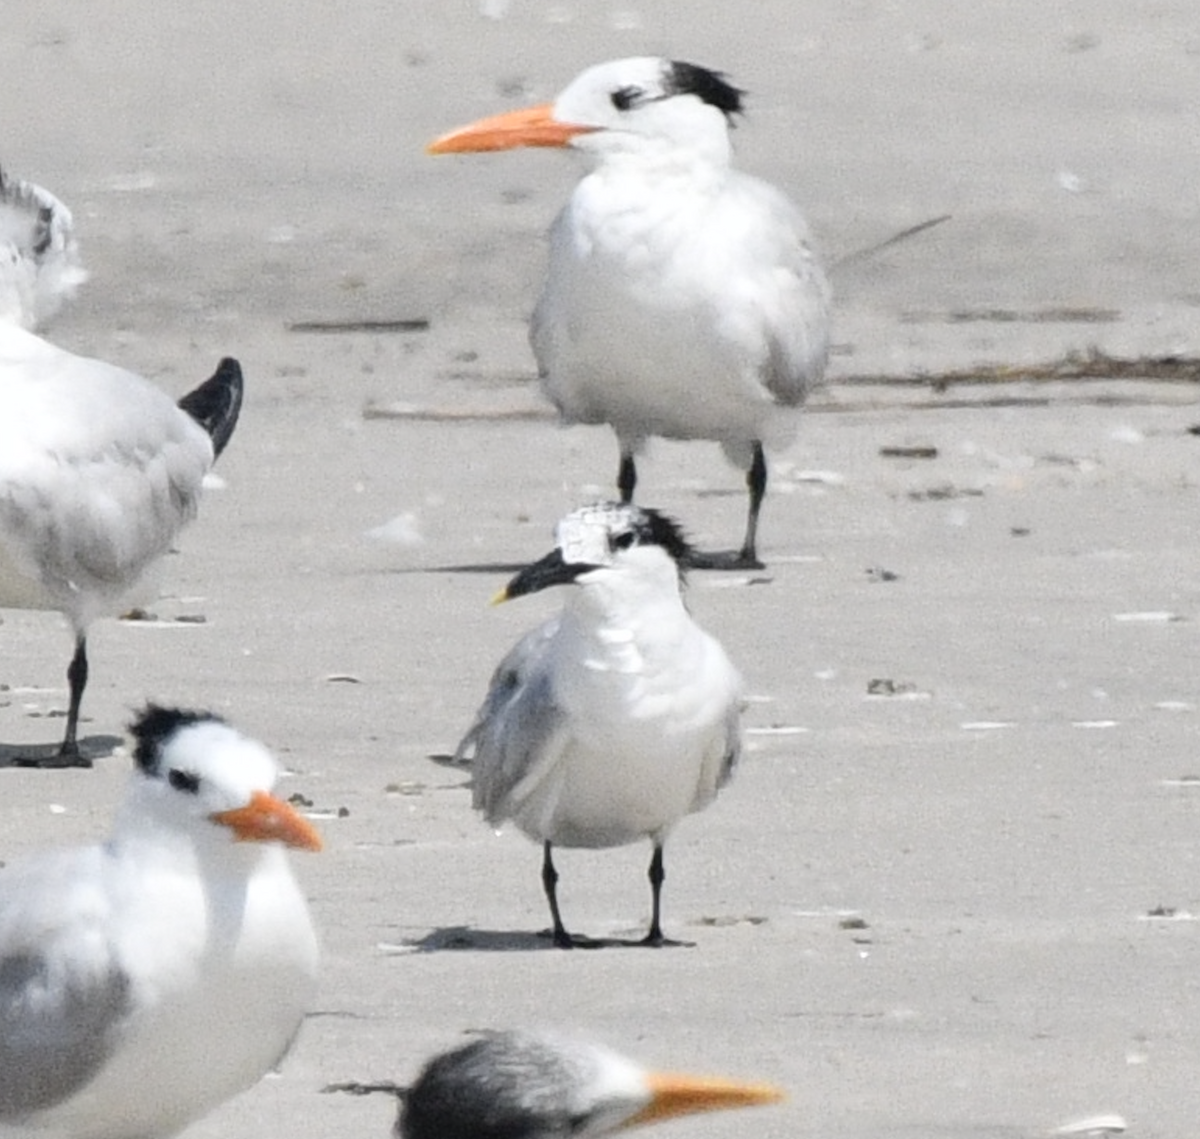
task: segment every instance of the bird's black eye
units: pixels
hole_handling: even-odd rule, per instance
[[[630,548],[635,544],[636,538],[636,534],[631,530],[615,535],[610,538],[610,547],[615,550],[622,550]]]
[[[627,111],[632,107],[643,97],[644,93],[642,89],[635,86],[624,86],[612,92],[610,98],[613,105],[617,110],[623,112]]]
[[[168,782],[172,788],[192,794],[198,793],[200,786],[200,780],[196,775],[177,769],[171,769],[168,773]]]

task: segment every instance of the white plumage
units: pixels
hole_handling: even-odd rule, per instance
[[[81,263],[71,213],[63,203],[41,186],[8,177],[0,169],[0,325],[14,325],[28,329],[39,327],[51,319],[87,277]]]
[[[559,583],[575,583],[560,614],[526,635],[498,666],[478,716],[458,748],[459,757],[472,757],[474,805],[494,826],[511,819],[529,837],[544,844],[543,881],[552,914],[555,942],[566,948],[575,943],[558,914],[552,846],[603,848],[648,839],[654,848],[650,870],[653,910],[647,943],[663,944],[660,916],[663,843],[679,819],[708,805],[731,773],[740,749],[740,678],[719,643],[695,623],[683,603],[679,572],[689,550],[674,523],[656,512],[620,503],[577,510],[559,524],[556,550],[515,577],[501,596],[515,597]]]
[[[750,500],[745,540],[734,555],[697,555],[694,564],[723,567],[757,566],[757,519],[767,480],[764,447],[785,446],[794,437],[800,405],[823,376],[828,350],[829,288],[802,215],[778,189],[730,166],[729,123],[742,110],[741,93],[718,74],[690,64],[656,58],[631,58],[592,67],[576,78],[552,104],[485,119],[444,136],[429,147],[433,153],[501,149],[517,146],[569,146],[583,154],[591,167],[551,227],[547,276],[530,328],[544,391],[568,422],[611,424],[622,451],[617,483],[624,501],[632,500],[636,479],[635,458],[649,436],[717,440],[733,463],[746,471]]]
[[[141,377],[113,365],[67,352],[27,330],[67,294],[77,262],[69,216],[58,201],[37,187],[0,178],[0,284],[0,332],[0,607],[56,609],[69,618],[77,647],[68,674],[71,689],[66,731],[59,751],[35,761],[43,765],[90,764],[76,743],[79,705],[87,677],[86,631],[96,617],[117,614],[141,597],[146,573],[169,549],[182,527],[196,515],[203,479],[236,426],[242,398],[242,375],[236,360],[224,359],[213,376],[178,403]]]
[[[281,1059],[299,1028],[314,989],[318,947],[305,900],[292,874],[283,845],[318,850],[321,842],[311,825],[270,793],[278,770],[268,750],[211,715],[150,706],[132,726],[137,767],[111,836],[104,844],[41,854],[0,871],[0,1139],[153,1139],[170,1135],[256,1081]]]

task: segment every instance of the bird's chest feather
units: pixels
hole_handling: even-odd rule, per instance
[[[603,748],[635,747],[652,752],[671,746],[671,739],[701,725],[716,713],[705,698],[711,687],[706,638],[695,626],[665,622],[657,628],[652,620],[636,623],[616,620],[585,630],[566,629],[561,668],[556,669],[558,697],[573,718]]]
[[[566,846],[604,847],[629,842],[646,835],[663,835],[677,819],[707,801],[706,758],[723,732],[717,723],[726,713],[730,694],[724,675],[712,673],[708,646],[700,638],[607,624],[570,644],[556,672],[556,697],[571,728],[559,763],[528,799],[518,820],[527,832]]]
[[[684,309],[696,303],[695,286],[705,252],[709,204],[705,195],[692,192],[660,195],[647,186],[587,179],[579,186],[562,220],[558,267],[565,284],[587,289],[595,302],[606,294],[612,304],[621,301],[641,307]]]
[[[316,963],[316,942],[295,882],[289,874],[252,876],[247,882],[215,877],[202,883],[194,875],[163,872],[130,883],[137,895],[117,898],[123,913],[116,953],[130,983],[129,1014],[116,1032],[120,1049],[86,1089],[62,1109],[77,1120],[65,1128],[95,1139],[117,1139],[117,1135],[90,1131],[91,1121],[107,1120],[123,1135],[165,1133],[248,1086],[281,1057],[298,1028],[312,992]],[[129,1086],[145,1090],[135,1101],[128,1097]]]

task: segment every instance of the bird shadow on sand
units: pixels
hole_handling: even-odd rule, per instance
[[[438,753],[428,753],[425,758],[436,765],[469,775],[472,765],[470,759],[459,759],[452,753],[436,752]],[[469,787],[473,781],[469,780],[457,786]]]
[[[491,562],[487,563],[471,563],[431,566],[396,567],[384,571],[390,574],[448,574],[452,573],[510,575],[520,572],[528,566],[528,562]]]
[[[79,748],[83,762],[64,762],[58,759],[59,743],[35,744],[11,744],[0,742],[0,768],[41,768],[45,769],[86,768],[91,767],[94,761],[108,757],[123,743],[122,737],[111,735],[91,735],[79,740]]]
[[[551,939],[534,931],[494,930],[476,928],[468,926],[450,926],[434,929],[422,937],[406,941],[404,946],[413,952],[470,951],[505,952],[554,949]]]
[[[413,952],[466,951],[503,952],[544,951],[562,952],[561,948],[555,945],[550,930],[530,931],[491,930],[463,926],[451,926],[435,929],[421,938],[405,942],[405,948]],[[576,935],[574,949],[582,950],[647,948],[646,944],[636,937],[626,938],[613,937],[591,938]],[[695,943],[668,941],[662,947],[694,947]]]

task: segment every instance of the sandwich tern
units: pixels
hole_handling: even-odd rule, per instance
[[[663,847],[670,830],[684,815],[706,808],[729,778],[740,753],[741,680],[720,644],[691,618],[682,596],[682,574],[691,550],[675,522],[658,512],[631,504],[606,503],[578,509],[558,523],[556,549],[514,576],[497,600],[516,598],[558,584],[572,584],[561,613],[526,634],[496,668],[481,708],[455,753],[473,771],[473,804],[493,826],[510,819],[543,849],[542,879],[552,918],[555,945],[597,944],[570,936],[558,908],[553,846],[604,848],[650,839],[652,914],[644,945],[668,945],[661,928],[661,890],[664,877]]]

